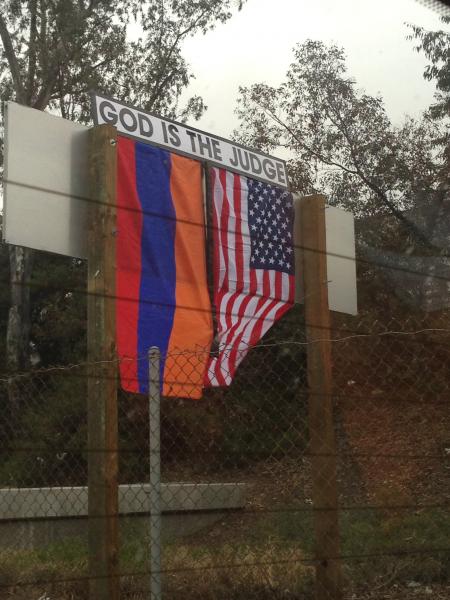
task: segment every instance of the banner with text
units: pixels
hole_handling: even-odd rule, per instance
[[[171,151],[195,158],[251,177],[265,181],[284,188],[288,188],[288,180],[285,162],[281,160],[257,151],[252,150],[222,138],[170,120],[161,118],[116,100],[93,93],[92,102],[92,117],[96,125],[108,123],[116,127],[118,132],[151,144],[166,148]]]

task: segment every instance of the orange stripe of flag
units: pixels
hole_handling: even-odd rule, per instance
[[[200,398],[213,335],[213,328],[210,301],[208,291],[206,270],[202,175],[200,163],[184,157],[171,154],[171,195],[176,214],[175,251],[176,277],[176,306],[172,330],[169,341],[164,372],[163,395]]]

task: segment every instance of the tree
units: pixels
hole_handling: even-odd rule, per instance
[[[419,26],[409,25],[412,32],[408,39],[415,40],[419,43],[415,48],[417,52],[423,52],[430,62],[426,67],[424,73],[424,78],[430,81],[435,80],[436,84],[435,104],[432,105],[429,110],[431,116],[435,119],[448,119],[450,115],[450,32],[442,30],[434,31],[429,31]],[[450,16],[443,16],[440,20],[445,24],[450,24]]]
[[[419,43],[415,48],[417,52],[423,52],[429,61],[423,74],[425,79],[436,82],[435,103],[431,105],[428,111],[429,118],[435,121],[440,121],[442,125],[442,133],[436,140],[437,145],[442,148],[442,155],[444,162],[441,174],[441,186],[448,195],[450,170],[450,32],[442,30],[434,31],[428,31],[421,27],[409,25],[412,32],[408,39],[415,40]],[[441,19],[444,24],[450,24],[450,16],[443,16]]]
[[[354,80],[347,75],[344,50],[334,45],[326,46],[323,42],[309,40],[295,47],[294,60],[289,69],[284,83],[277,88],[262,84],[241,88],[237,112],[242,125],[237,135],[240,141],[268,151],[285,147],[292,157],[289,164],[294,189],[307,193],[318,190],[327,192],[332,203],[343,205],[358,215],[392,214],[407,233],[411,243],[432,251],[433,247],[427,230],[408,216],[408,211],[415,207],[419,197],[422,202],[433,204],[439,191],[439,172],[442,165],[435,146],[441,124],[429,119],[419,120],[408,118],[401,127],[394,126],[388,117],[381,98],[372,96],[358,89]]]
[[[196,96],[189,99],[184,107],[179,106],[181,92],[187,87],[192,75],[182,55],[182,43],[189,36],[211,29],[218,22],[225,22],[230,18],[232,7],[240,8],[245,0],[116,0],[4,0],[0,6],[0,100],[12,100],[37,109],[61,113],[62,117],[86,123],[89,119],[89,90],[94,89],[127,101],[138,103],[142,108],[182,120],[199,117],[205,109],[202,99]],[[9,313],[7,341],[8,364],[12,371],[28,365],[30,322],[30,280],[33,258],[32,251],[22,248],[10,248],[11,306]],[[142,29],[142,36],[133,42],[128,39],[127,28],[134,21]]]

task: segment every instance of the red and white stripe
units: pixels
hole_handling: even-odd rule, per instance
[[[217,317],[217,329],[218,353],[210,359],[205,378],[205,386],[225,386],[230,384],[238,367],[252,346],[256,345],[273,324],[293,305],[295,288],[294,276],[273,270],[253,269],[250,265],[251,250],[250,233],[248,223],[248,191],[246,178],[221,169],[212,168],[211,172],[213,197],[214,255],[214,301]]]

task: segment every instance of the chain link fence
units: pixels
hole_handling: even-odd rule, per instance
[[[321,475],[312,471],[308,424],[307,347],[303,308],[296,305],[245,358],[230,388],[206,389],[202,400],[162,398],[160,439],[162,534],[160,562],[163,599],[312,599],[317,562],[314,527],[313,480]],[[324,339],[332,339],[334,420],[337,448],[340,545],[340,559],[345,599],[449,598],[450,548],[450,368],[450,316],[449,309],[432,313],[388,306],[372,301],[356,318],[333,314],[332,331],[324,331]],[[88,364],[29,372],[0,380],[2,461],[0,467],[0,598],[52,600],[87,597],[88,580],[87,511],[87,426],[86,397]],[[119,391],[120,583],[122,598],[149,598],[151,576],[149,527],[149,398]],[[191,357],[179,352],[168,357],[174,381],[188,383],[193,370]]]

